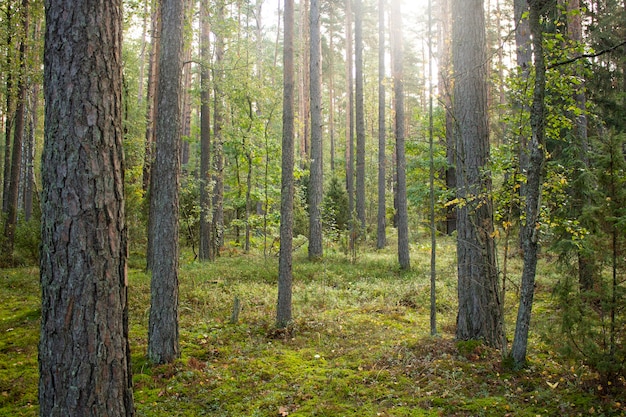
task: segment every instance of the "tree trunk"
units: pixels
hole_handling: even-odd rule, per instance
[[[453,24],[452,52],[454,75],[454,103],[456,155],[456,175],[457,197],[462,203],[457,208],[457,234],[458,284],[458,309],[456,337],[461,340],[478,339],[491,346],[501,347],[503,338],[503,328],[495,252],[493,219],[491,195],[491,178],[486,168],[490,159],[487,98],[485,20],[482,0],[452,0]]]
[[[589,144],[587,124],[587,115],[584,72],[584,62],[577,62],[573,64],[576,78],[581,82],[575,88],[574,98],[578,113],[570,116],[573,120],[575,142],[574,145],[578,150],[580,169],[574,169],[573,181],[574,185],[572,192],[574,214],[579,218],[582,225],[589,224],[583,217],[583,208],[592,204],[588,196],[590,184],[585,182],[583,173],[588,171],[590,167],[589,152]],[[579,285],[583,291],[592,291],[597,268],[592,256],[588,255],[587,250],[578,250],[578,263]],[[566,6],[568,20],[567,29],[569,40],[578,44],[583,44],[581,11],[579,0],[569,0]],[[583,244],[588,243],[583,240]]]
[[[334,23],[335,19],[334,10],[334,6],[331,1],[329,4],[329,43],[328,66],[328,86],[329,102],[328,125],[330,144],[330,168],[332,176],[334,176],[335,170],[335,156],[336,152],[335,147],[335,125],[334,121],[335,103],[334,74]]]
[[[363,71],[363,7],[362,0],[355,0],[355,95],[356,143],[356,211],[360,229],[364,232],[366,224],[365,203],[365,129]]]
[[[224,215],[223,208],[224,186],[224,171],[223,136],[222,132],[224,115],[224,97],[223,93],[224,73],[224,63],[225,41],[222,27],[218,27],[214,30],[215,40],[215,61],[213,71],[214,101],[213,124],[213,166],[214,170],[213,177],[214,185],[212,206],[213,210],[212,221],[212,238],[213,252],[216,257],[219,256],[221,246],[223,245],[224,235]],[[218,22],[224,22],[224,16],[225,8],[224,1],[220,0],[217,4],[216,18]]]
[[[161,6],[158,4],[159,0],[153,0],[152,4],[151,23],[151,50],[149,56],[149,62],[146,101],[146,122],[145,151],[142,182],[144,191],[149,192],[151,181],[150,177],[151,169],[154,157],[155,125],[157,108],[156,95],[158,83],[160,46],[161,42]]]
[[[444,172],[445,183],[448,190],[455,191],[456,185],[456,172],[455,168],[456,160],[454,133],[454,117],[452,107],[452,92],[453,84],[451,78],[452,71],[451,66],[451,21],[450,0],[439,0],[438,37],[438,43],[441,47],[439,54],[438,82],[439,100],[443,105],[445,112],[445,142],[447,167]],[[446,208],[446,219],[445,228],[446,234],[451,235],[456,229],[456,207],[450,206]]]
[[[12,263],[15,238],[15,231],[17,224],[19,198],[20,178],[23,145],[26,101],[27,97],[26,72],[26,48],[29,29],[29,0],[22,0],[21,14],[23,34],[20,41],[19,52],[19,68],[17,84],[17,104],[14,121],[13,134],[13,148],[11,154],[11,164],[7,201],[7,214],[4,231],[3,257],[5,257],[7,262]]]
[[[11,115],[12,115],[14,106],[13,75],[13,54],[11,53],[13,48],[13,36],[14,30],[12,21],[13,13],[10,0],[7,5],[6,16],[6,31],[7,39],[6,48],[7,52],[6,57],[6,66],[7,70],[6,77],[6,107],[5,138],[3,172],[2,205],[2,213],[6,214],[8,210],[8,202],[10,179],[11,157],[11,135],[13,123]]]
[[[122,4],[120,0],[98,1],[47,0],[46,6],[45,63],[45,140],[42,165],[42,236],[40,273],[42,292],[42,316],[39,349],[39,415],[47,417],[84,416],[132,416],[134,412],[128,331],[127,281],[127,237],[124,216],[124,188],[122,106]]]
[[[150,262],[152,267],[151,290],[151,301],[148,340],[148,356],[151,362],[158,364],[172,362],[180,355],[179,344],[178,313],[178,242],[179,200],[178,195],[180,170],[181,84],[182,71],[183,25],[183,5],[178,0],[162,0],[161,11],[163,19],[161,49],[159,58],[158,107],[156,130],[156,142],[152,194],[150,201],[151,230],[148,237],[152,240],[153,258]]]
[[[379,41],[378,60],[378,162],[378,196],[377,219],[377,249],[383,249],[386,245],[386,189],[385,185],[386,175],[386,158],[385,154],[386,146],[386,131],[385,110],[386,106],[385,97],[385,87],[384,83],[385,79],[385,0],[379,0],[378,4],[379,10],[378,22],[379,26],[378,41]]]
[[[353,116],[354,112],[353,89],[353,70],[352,31],[352,0],[346,0],[345,5],[345,42],[346,64],[346,92],[348,96],[346,104],[346,170],[346,188],[348,196],[348,206],[350,222],[350,231],[349,244],[351,251],[355,246],[354,238],[354,223],[352,219],[354,208],[354,154],[353,149],[354,127],[354,121]]]
[[[201,27],[200,42],[201,66],[200,70],[201,86],[200,98],[201,102],[200,117],[201,129],[200,136],[200,148],[200,232],[199,255],[200,260],[214,260],[215,258],[211,243],[212,203],[209,190],[211,179],[210,165],[211,157],[210,151],[211,147],[210,128],[210,110],[209,106],[210,100],[210,37],[209,8],[207,2],[202,2],[200,6],[200,23]]]
[[[311,154],[309,192],[309,239],[308,256],[311,260],[323,257],[322,232],[321,207],[323,196],[323,154],[322,123],[321,56],[320,17],[319,0],[310,0],[310,20],[309,24],[310,32],[310,73],[311,127]]]
[[[285,0],[284,11],[283,91],[283,122],[282,145],[281,203],[280,239],[277,313],[276,324],[278,328],[285,328],[292,320],[292,251],[293,229],[293,209],[294,187],[293,173],[294,167],[294,58],[294,0]]]
[[[392,0],[391,5],[391,18],[393,47],[392,51],[393,59],[393,76],[394,84],[395,116],[396,156],[396,165],[397,185],[396,189],[397,211],[398,245],[398,260],[401,269],[408,270],[410,266],[408,219],[406,173],[405,144],[405,122],[404,99],[403,72],[403,49],[402,26],[402,18],[400,0]]]
[[[534,0],[530,4],[529,22],[532,39],[533,52],[535,65],[535,81],[533,89],[533,100],[531,110],[531,121],[532,136],[528,145],[529,163],[527,175],[527,183],[525,199],[525,221],[522,225],[523,267],[520,294],[520,302],[517,317],[514,339],[511,350],[511,357],[516,368],[525,366],[528,337],[534,293],[538,246],[538,229],[541,203],[540,198],[543,178],[542,174],[545,157],[544,123],[545,119],[545,65],[542,41],[543,33],[540,20],[541,8],[540,1]]]
[[[32,89],[30,102],[29,117],[29,124],[27,140],[25,147],[25,154],[24,161],[25,169],[24,194],[24,217],[27,222],[31,219],[33,212],[33,203],[35,191],[35,171],[34,167],[35,163],[36,145],[36,130],[38,123],[39,94],[40,88],[39,84],[35,84]],[[40,32],[36,29],[35,34],[35,38],[39,38]]]

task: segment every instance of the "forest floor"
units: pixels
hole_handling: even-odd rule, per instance
[[[529,367],[515,372],[502,365],[502,353],[475,342],[455,342],[454,335],[456,312],[456,271],[453,240],[439,242],[437,277],[437,337],[430,336],[430,251],[428,245],[413,245],[411,272],[399,272],[393,246],[384,251],[363,250],[353,259],[329,249],[323,261],[308,262],[303,247],[294,254],[294,322],[287,332],[274,330],[277,258],[232,252],[211,263],[194,263],[186,252],[180,271],[180,341],[182,356],[174,364],[153,366],[146,359],[149,300],[149,276],[142,270],[144,261],[139,255],[130,258],[130,330],[136,416],[484,416],[626,416],[626,385],[607,394],[593,372],[582,363],[564,359],[559,353],[557,305],[550,291],[557,278],[557,266],[543,259],[540,266],[529,348]],[[37,345],[39,336],[40,296],[37,268],[0,269],[0,416],[37,416]],[[511,342],[516,310],[515,282],[519,282],[520,260],[511,258],[507,269],[511,280],[506,300],[507,333]],[[233,322],[235,299],[240,305],[239,317]]]

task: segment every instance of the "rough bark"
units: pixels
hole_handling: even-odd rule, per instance
[[[308,255],[309,259],[316,259],[321,258],[323,254],[321,208],[323,196],[323,163],[322,130],[321,51],[320,22],[320,7],[319,0],[310,0],[310,20],[309,24],[310,32],[310,71],[311,147],[310,177],[309,186],[309,240]]]
[[[14,106],[13,74],[12,70],[13,62],[12,48],[13,40],[13,11],[11,6],[11,2],[8,2],[6,12],[6,46],[7,50],[6,59],[6,67],[8,70],[6,74],[6,103],[5,140],[3,164],[3,174],[2,203],[2,213],[7,213],[8,207],[8,199],[10,179],[11,155],[11,135],[13,122],[10,116],[13,112]]]
[[[355,0],[355,96],[356,148],[356,210],[357,218],[361,231],[365,230],[366,215],[365,210],[365,124],[364,101],[363,60],[363,7],[362,0]]]
[[[384,83],[385,79],[385,0],[379,0],[378,4],[379,10],[379,15],[378,20],[379,28],[378,39],[379,43],[378,58],[378,196],[377,219],[377,249],[383,249],[386,245],[386,189],[385,185],[386,175],[386,158],[385,154],[386,144],[386,133],[385,110],[386,106],[385,99],[385,87]]]
[[[211,228],[212,232],[211,243],[213,246],[213,252],[216,257],[219,256],[221,246],[223,245],[224,233],[224,211],[223,207],[224,193],[224,167],[223,134],[222,130],[224,121],[224,96],[223,92],[224,74],[224,64],[225,42],[223,30],[218,24],[214,29],[215,41],[215,61],[213,69],[214,102],[213,113],[213,144],[212,151],[214,172],[213,173],[213,181],[214,185],[212,199],[213,197],[212,206],[213,211]],[[220,0],[217,4],[216,18],[218,22],[223,22],[225,10],[224,0]]]
[[[405,120],[403,74],[403,54],[402,21],[401,9],[399,0],[392,0],[391,7],[392,36],[393,44],[392,52],[393,58],[393,75],[395,110],[396,167],[397,183],[396,190],[398,242],[398,259],[400,268],[406,270],[410,268],[409,242],[408,219],[406,173],[405,140]]]
[[[40,269],[42,296],[42,316],[39,349],[39,412],[42,417],[89,416],[130,416],[134,414],[128,333],[127,281],[126,270],[127,242],[124,218],[124,188],[122,110],[122,15],[122,0],[100,1],[46,0],[45,69],[45,139],[42,172],[42,239]]]
[[[148,357],[152,363],[170,363],[179,356],[178,302],[178,241],[179,201],[178,197],[180,170],[181,84],[182,71],[183,25],[183,4],[176,0],[163,0],[160,5],[163,20],[161,46],[159,59],[158,104],[156,131],[156,140],[152,194],[150,201],[150,225],[149,238],[152,242],[152,254],[151,301],[148,338]]]
[[[533,90],[533,100],[531,110],[531,123],[532,135],[528,147],[529,161],[525,199],[525,221],[522,225],[523,268],[520,291],[520,300],[514,337],[510,355],[515,367],[519,368],[525,365],[529,330],[534,293],[538,246],[538,229],[541,202],[540,201],[543,167],[545,158],[544,154],[545,84],[545,63],[542,44],[543,34],[540,19],[541,6],[537,0],[530,4],[529,22],[532,39],[533,53],[535,65],[535,80]]]
[[[200,70],[201,85],[200,98],[201,102],[200,115],[200,148],[200,231],[199,254],[200,260],[215,260],[214,253],[211,243],[211,217],[212,213],[210,193],[209,189],[211,181],[210,165],[211,157],[210,151],[211,147],[210,128],[210,37],[209,10],[207,2],[202,2],[200,6],[200,23],[201,27],[200,42],[201,65]]]
[[[281,206],[280,239],[278,282],[278,294],[276,324],[278,328],[285,328],[292,320],[292,259],[294,182],[293,178],[294,164],[294,59],[294,0],[285,0],[284,11],[284,39],[283,62],[283,126],[282,139]]]
[[[486,57],[485,22],[482,0],[452,0],[453,21],[452,50],[454,77],[454,101],[457,199],[462,203],[457,206],[458,307],[456,337],[461,340],[478,339],[493,347],[501,347],[503,332],[495,251],[490,175],[487,169],[490,154],[489,145],[486,66],[488,62]]]

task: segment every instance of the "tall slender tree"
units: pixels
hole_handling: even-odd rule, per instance
[[[526,357],[528,337],[534,293],[536,269],[537,265],[540,201],[543,167],[545,159],[545,96],[546,74],[543,46],[543,31],[540,19],[542,14],[546,9],[546,2],[538,0],[530,0],[529,24],[532,40],[535,75],[530,121],[531,125],[532,135],[528,145],[529,163],[527,171],[527,184],[525,196],[525,216],[521,231],[522,236],[523,262],[524,260],[520,291],[520,300],[513,343],[511,349],[510,355],[516,368],[524,366],[526,362]]]
[[[22,155],[23,141],[25,129],[25,118],[27,94],[26,71],[26,46],[28,42],[27,38],[29,31],[29,0],[22,0],[20,14],[23,33],[20,40],[19,53],[19,68],[17,84],[17,94],[16,109],[14,117],[13,136],[13,144],[11,154],[11,163],[8,193],[5,197],[7,201],[7,215],[5,223],[3,253],[8,261],[12,261],[15,238],[15,231],[17,224],[20,183],[20,175],[22,168]],[[8,149],[4,152],[9,152]]]
[[[210,162],[211,160],[210,115],[210,35],[209,8],[207,2],[200,3],[200,52],[201,56],[200,79],[201,86],[200,97],[201,102],[200,115],[200,148],[200,231],[199,254],[200,260],[214,260],[214,248],[211,242],[211,228],[212,204],[209,187],[211,183]]]
[[[491,190],[491,178],[487,168],[490,153],[487,100],[485,20],[484,15],[483,0],[452,0],[453,33],[452,38],[452,50],[454,78],[454,101],[457,199],[462,202],[457,208],[458,297],[459,301],[456,336],[460,340],[479,339],[492,346],[500,347],[503,340],[502,319],[495,251]]]
[[[294,0],[285,0],[284,9],[284,38],[283,61],[283,121],[282,142],[281,205],[280,238],[278,281],[278,293],[276,327],[285,328],[292,320],[292,258],[294,181],[293,177],[294,165],[294,85]]]
[[[355,0],[355,72],[355,110],[356,134],[356,211],[360,229],[364,230],[366,220],[365,215],[365,121],[364,98],[363,63],[363,4],[362,0]]]
[[[159,59],[158,104],[154,169],[152,173],[152,192],[150,200],[150,225],[149,238],[152,242],[152,253],[151,301],[148,340],[148,357],[154,363],[170,363],[179,356],[178,302],[178,239],[180,163],[181,89],[183,34],[183,3],[176,0],[161,0],[161,12],[163,21],[161,47]]]
[[[308,253],[309,259],[317,259],[323,256],[321,209],[323,194],[323,173],[322,120],[321,61],[320,13],[319,0],[310,0],[310,20],[309,24],[310,32],[310,68],[311,148],[309,192],[309,244]]]
[[[378,0],[379,11],[378,22],[379,27],[378,38],[379,43],[378,56],[378,196],[377,219],[377,248],[382,250],[386,245],[386,160],[386,130],[385,111],[386,107],[385,80],[385,0]]]
[[[45,138],[42,171],[42,237],[40,267],[42,298],[39,352],[39,414],[43,417],[80,416],[133,416],[134,412],[128,333],[127,276],[126,270],[127,244],[124,205],[124,184],[122,110],[122,0],[46,0],[45,69]]]
[[[399,268],[406,270],[410,268],[409,242],[407,197],[405,143],[405,121],[403,71],[403,51],[402,18],[400,0],[391,0],[391,24],[393,45],[392,50],[395,118],[396,160],[396,167],[397,185],[395,189],[397,205],[398,253]]]
[[[348,207],[350,219],[350,233],[349,244],[350,248],[354,248],[354,240],[355,232],[352,217],[355,206],[354,205],[354,116],[354,92],[353,83],[354,79],[353,72],[353,29],[353,21],[352,0],[346,0],[345,5],[345,43],[346,65],[346,91],[347,95],[346,108],[346,123],[345,127],[346,143],[345,147],[346,175],[346,188],[348,196]]]

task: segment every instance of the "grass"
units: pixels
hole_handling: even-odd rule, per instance
[[[296,252],[294,262],[294,321],[287,331],[274,330],[277,265],[276,258],[264,259],[262,255],[232,253],[212,263],[197,263],[184,254],[180,275],[180,329],[182,357],[173,364],[153,366],[146,359],[149,300],[149,278],[141,269],[143,258],[134,256],[130,260],[130,330],[135,400],[137,416],[552,416],[626,416],[623,394],[605,395],[598,387],[595,375],[581,363],[567,361],[557,354],[556,338],[541,338],[557,322],[550,290],[554,279],[554,269],[544,261],[541,265],[536,305],[529,349],[529,367],[516,373],[502,366],[501,353],[476,342],[455,342],[456,295],[453,240],[441,240],[438,255],[438,337],[429,335],[429,249],[425,245],[412,247],[412,271],[399,272],[393,247],[382,252],[362,251],[354,263],[341,253],[328,252],[323,262],[308,262],[303,248]],[[32,267],[0,271],[0,416],[37,416],[37,353],[39,309],[38,271]],[[507,296],[507,331],[512,334],[516,309],[514,292]],[[510,260],[511,277],[519,277],[519,260]],[[230,321],[236,298],[241,308],[237,323]]]

